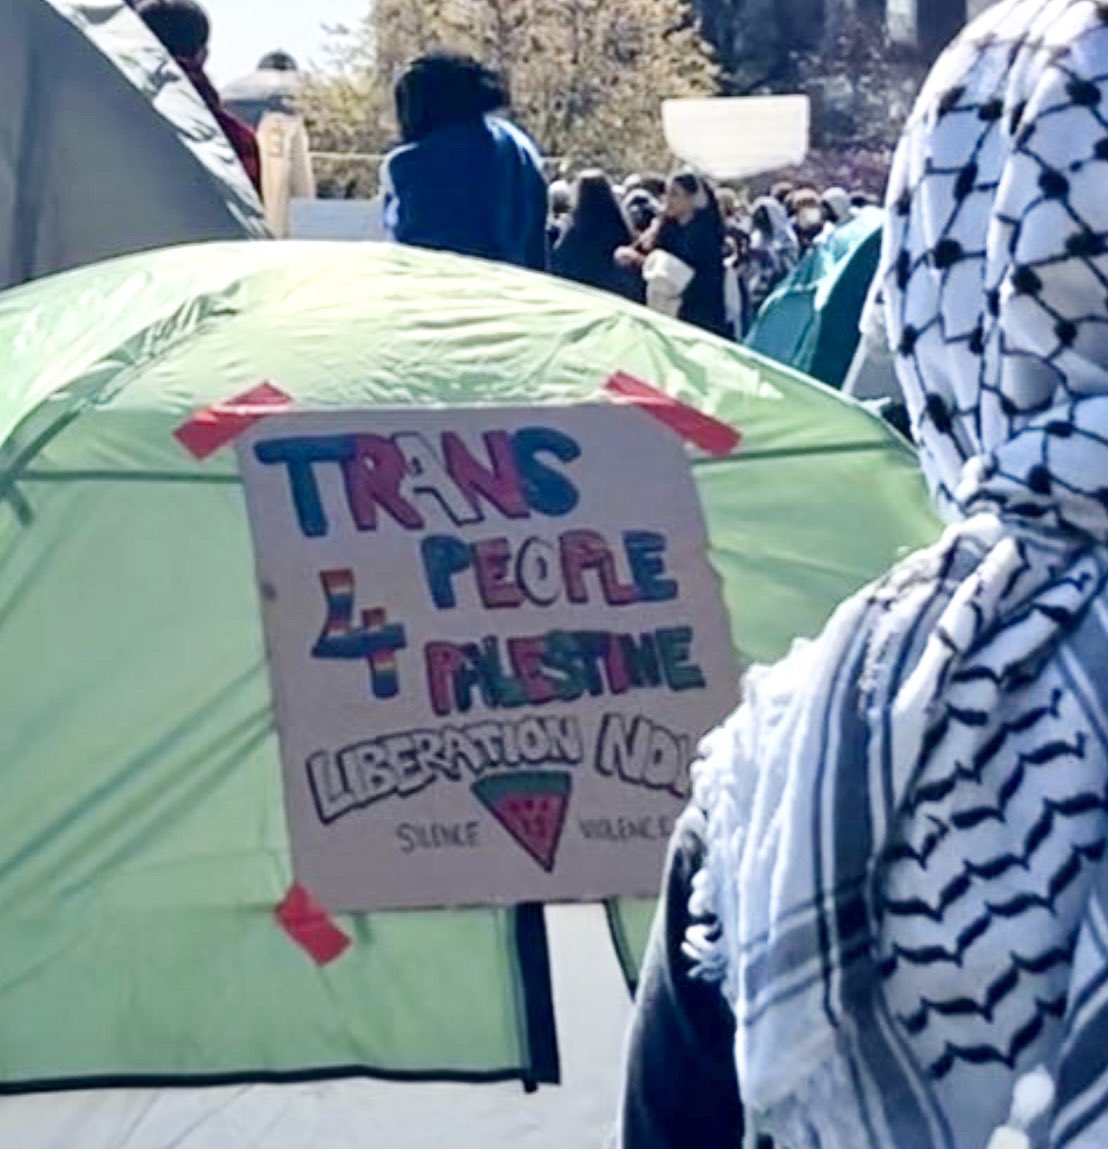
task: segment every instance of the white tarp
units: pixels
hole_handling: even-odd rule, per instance
[[[673,154],[696,171],[716,180],[737,180],[799,164],[807,156],[810,132],[810,104],[807,96],[774,96],[668,100],[663,103],[663,120],[667,144]]]
[[[0,0],[0,255],[0,288],[118,255],[179,243],[266,236],[261,206],[224,135],[195,90],[134,13],[119,0]]]

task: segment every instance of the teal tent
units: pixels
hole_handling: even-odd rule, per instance
[[[878,268],[884,212],[869,207],[833,231],[807,255],[765,303],[745,342],[750,349],[801,371],[830,386],[840,389],[846,379],[860,339],[859,325],[869,289]]]
[[[234,451],[199,462],[173,436],[190,415],[269,381],[306,409],[605,402],[608,377],[623,370],[742,433],[742,447],[726,457],[689,453],[737,646],[744,660],[776,658],[796,635],[815,633],[838,601],[936,533],[912,450],[860,407],[794,373],[635,306],[516,269],[376,245],[242,244],[175,249],[80,270],[0,295],[0,760],[5,799],[0,808],[0,1090],[195,1087],[369,1076],[393,1081],[552,1082],[559,1077],[550,988],[563,956],[548,947],[541,908],[338,916],[353,945],[340,962],[317,968],[275,924],[274,911],[292,880],[280,766],[251,541]],[[651,907],[610,906],[617,943],[633,977]],[[599,1100],[564,1138],[595,1135]]]

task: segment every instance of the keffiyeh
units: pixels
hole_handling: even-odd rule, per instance
[[[1091,1149],[1108,1145],[1108,303],[1108,5],[1086,0],[1004,0],[977,22],[935,68],[901,144],[891,180],[882,290],[890,334],[928,480],[952,523],[941,542],[841,608],[818,641],[800,645],[780,665],[751,673],[742,709],[706,742],[696,797],[708,815],[708,862],[696,881],[692,911],[713,924],[689,931],[687,950],[718,979],[737,1016],[736,1060],[751,1139],[770,1135],[777,1149],[982,1149],[1008,1116],[1017,1082],[1041,1066],[1056,1085],[1053,1109],[1035,1126],[1033,1143],[1046,1149]]]

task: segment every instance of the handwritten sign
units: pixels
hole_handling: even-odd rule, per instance
[[[283,761],[295,877],[332,910],[359,910],[583,900],[656,893],[670,830],[690,791],[688,768],[698,741],[736,702],[738,671],[717,579],[707,561],[705,527],[685,450],[677,437],[635,409],[600,406],[277,414],[249,430],[237,444],[255,541]]]

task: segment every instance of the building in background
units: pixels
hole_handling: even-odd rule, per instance
[[[963,25],[989,7],[993,0],[886,0],[886,17],[890,36],[896,42],[916,46],[929,57],[936,55],[950,42]]]
[[[885,27],[894,43],[910,49],[917,49],[926,62],[935,57],[966,23],[990,5],[991,0],[693,0],[705,38],[712,44],[737,94],[767,85],[774,87],[787,78],[794,53],[825,52],[854,21],[869,29]]]

